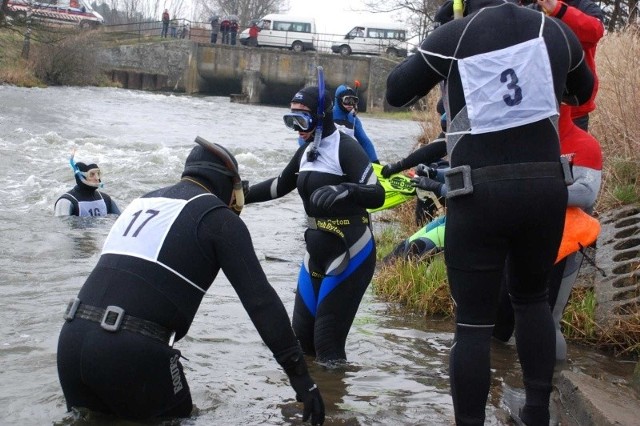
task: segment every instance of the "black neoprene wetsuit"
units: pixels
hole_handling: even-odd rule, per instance
[[[80,184],[59,197],[54,207],[55,214],[59,216],[67,215],[84,216],[105,216],[108,214],[120,214],[119,208],[109,195],[93,187]]]
[[[445,252],[450,289],[456,304],[456,332],[450,358],[451,389],[457,425],[479,425],[484,423],[485,409],[490,383],[490,344],[501,280],[506,259],[516,319],[517,346],[527,397],[521,416],[526,424],[547,424],[549,419],[548,405],[555,358],[555,332],[547,301],[546,278],[554,262],[561,238],[567,201],[567,191],[559,163],[560,149],[553,104],[565,99],[579,104],[587,101],[592,93],[593,77],[584,60],[580,42],[564,23],[523,7],[493,0],[471,1],[467,3],[469,15],[441,26],[432,32],[421,45],[421,52],[406,59],[393,70],[387,80],[387,101],[394,106],[407,105],[422,97],[441,81],[446,82],[443,93],[448,122],[447,145],[451,167],[469,166],[475,179],[472,192],[452,198],[452,186],[448,188]],[[515,126],[510,119],[499,129],[495,121],[504,117],[490,113],[483,122],[483,107],[496,107],[507,117],[509,112],[526,106],[529,100],[552,87],[552,93],[546,94],[545,117]],[[475,83],[488,100],[497,97],[494,104],[482,100],[470,111],[469,100],[479,101],[474,90],[464,91],[460,71],[462,64],[473,78],[465,80],[470,90]],[[518,43],[539,42],[540,31],[548,54],[531,57],[525,66],[517,62],[538,44],[526,49]],[[519,51],[514,55],[512,50],[496,62],[483,62],[479,55],[492,51],[495,56],[511,46]],[[531,67],[549,63],[546,73],[533,75]],[[517,119],[537,117],[534,113],[526,112]],[[496,166],[506,164],[513,165],[508,172]],[[543,173],[540,165],[545,163],[551,172]],[[477,127],[468,118],[473,111]],[[482,131],[481,123],[490,126]],[[484,180],[476,179],[483,172]],[[547,77],[551,83],[541,83]]]
[[[263,340],[281,365],[293,357],[302,356],[287,314],[275,290],[270,286],[255,254],[249,233],[244,223],[218,198],[188,180],[153,192],[132,202],[115,223],[105,243],[101,257],[79,292],[80,306],[103,308],[112,305],[122,308],[126,314],[154,323],[174,332],[176,342],[186,335],[205,293],[221,269],[235,290]],[[103,329],[99,323],[77,317],[63,325],[58,344],[58,372],[68,407],[83,407],[129,419],[141,420],[157,417],[183,417],[191,414],[192,404],[190,392],[180,361],[180,351],[156,339],[125,329],[114,332]]]
[[[384,190],[377,180],[367,155],[355,139],[336,130],[324,138],[318,147],[319,157],[313,162],[306,161],[309,142],[300,147],[279,176],[252,186],[244,202],[249,203],[265,201],[281,197],[297,188],[304,205],[305,212],[310,219],[310,226],[305,232],[306,254],[300,270],[292,322],[294,330],[305,353],[316,356],[319,362],[346,361],[345,345],[347,336],[362,298],[372,278],[376,262],[375,245],[366,209],[380,207],[384,201]],[[338,185],[346,182],[354,184],[348,197],[335,203],[329,211],[322,210],[309,201],[314,190],[327,185]]]

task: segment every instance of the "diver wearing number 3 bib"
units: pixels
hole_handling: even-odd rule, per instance
[[[561,239],[567,202],[567,187],[570,176],[561,162],[557,122],[558,107],[562,101],[580,105],[589,100],[593,86],[593,76],[584,60],[581,45],[569,27],[538,12],[499,0],[468,0],[465,4],[465,16],[438,27],[422,42],[419,53],[406,59],[391,72],[387,81],[387,102],[396,107],[410,105],[441,83],[448,125],[446,145],[451,167],[446,177],[448,190],[445,253],[450,290],[456,304],[456,333],[450,356],[450,385],[457,425],[482,425],[485,419],[485,409],[490,383],[490,342],[496,314],[502,272],[509,275],[509,289],[516,318],[517,349],[523,372],[527,403],[519,409],[519,416],[526,425],[547,425],[549,421],[549,399],[555,359],[555,333],[547,298],[546,279],[553,265]]]

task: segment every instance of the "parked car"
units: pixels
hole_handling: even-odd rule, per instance
[[[313,18],[279,14],[270,14],[257,21],[260,31],[258,34],[258,47],[265,46],[288,48],[294,51],[299,52],[316,49],[316,32],[315,21]],[[239,40],[242,45],[246,45],[249,37],[249,29],[247,28],[240,33]]]
[[[347,56],[353,54],[357,54],[380,55],[385,54],[396,57],[407,57],[407,52],[406,31],[402,24],[394,23],[363,23],[352,28],[344,37],[337,40],[332,44],[331,48],[332,52]]]

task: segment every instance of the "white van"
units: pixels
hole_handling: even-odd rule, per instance
[[[298,52],[316,49],[316,30],[314,18],[296,16],[281,14],[269,14],[260,19],[258,23],[260,30],[258,34],[258,46],[267,46],[289,48],[294,51]],[[248,38],[249,28],[241,32],[239,39],[241,44],[245,45]]]
[[[402,57],[407,56],[406,30],[402,24],[392,23],[366,23],[356,26],[352,29],[342,38],[332,44],[331,49],[334,53],[338,53],[344,56],[352,54],[362,54],[377,55],[388,54],[389,56]]]

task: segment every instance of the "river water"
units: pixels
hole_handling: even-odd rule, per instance
[[[77,161],[97,161],[103,172],[104,190],[123,208],[135,198],[151,190],[177,182],[196,135],[228,147],[237,157],[243,178],[254,182],[277,175],[296,149],[295,135],[281,123],[285,108],[230,103],[227,98],[178,96],[109,88],[62,88],[28,89],[0,86],[0,286],[2,293],[0,304],[0,425],[87,425],[114,424],[98,415],[80,422],[67,413],[57,376],[55,353],[65,305],[77,292],[99,257],[100,249],[115,218],[54,218],[53,203],[74,184],[67,157],[75,147]],[[363,301],[347,341],[348,366],[327,370],[310,362],[310,370],[322,391],[327,409],[327,425],[452,425],[453,409],[448,390],[447,356],[452,340],[452,321],[428,320],[380,300],[369,290]],[[175,344],[187,359],[183,361],[196,408],[191,418],[169,423],[176,425],[279,425],[300,424],[300,404],[294,403],[294,394],[281,370],[261,341],[228,282],[222,274],[205,297],[187,337]],[[247,206],[242,214],[266,273],[291,315],[297,273],[304,250],[302,236],[306,221],[296,193],[271,202]],[[363,122],[383,161],[395,160],[409,152],[421,130],[416,122],[362,117]],[[507,424],[502,400],[503,388],[521,386],[514,346],[495,346],[493,385],[487,412],[487,424]],[[633,365],[570,345],[571,368],[623,376],[633,370]]]

